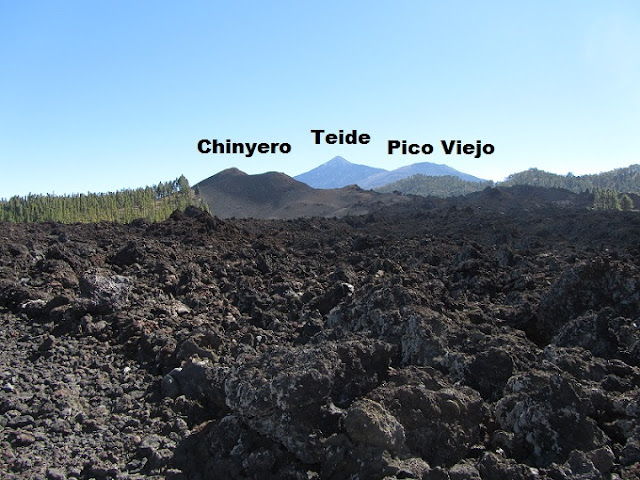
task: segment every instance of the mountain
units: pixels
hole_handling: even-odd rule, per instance
[[[360,184],[361,188],[368,189],[379,187],[417,174],[428,176],[454,176],[466,181],[479,182],[483,182],[484,180],[456,170],[443,164],[437,164],[429,162],[422,162],[403,167],[387,172],[379,173],[366,179]]]
[[[269,172],[257,175],[249,175],[236,168],[230,168],[204,180],[195,186],[208,205],[213,206],[212,214],[222,218],[235,217],[243,218],[249,216],[260,218],[265,216],[282,206],[293,203],[309,195],[314,189],[303,183],[298,182],[283,173]]]
[[[307,172],[294,177],[294,179],[305,183],[314,188],[321,188],[325,189],[338,188],[348,185],[357,184],[362,187],[361,183],[370,177],[380,173],[386,173],[386,170],[352,163],[337,155],[331,160]]]
[[[445,165],[426,162],[416,163],[390,171],[351,163],[341,157],[335,157],[330,161],[294,178],[315,188],[338,188],[348,185],[355,184],[364,189],[371,189],[418,174],[433,176],[451,175],[466,181],[480,182],[484,180],[456,170]]]
[[[393,194],[385,194],[372,191],[365,191],[354,185],[335,189],[315,189],[282,173],[275,172],[253,175],[249,175],[235,168],[230,168],[210,177],[195,185],[201,197],[206,201],[212,214],[220,218],[258,218],[287,219],[301,217],[342,217],[348,215],[361,215],[370,213],[386,206],[409,202],[409,197]]]

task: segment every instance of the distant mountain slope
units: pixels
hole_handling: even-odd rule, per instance
[[[631,165],[631,166],[597,174],[578,176],[569,174],[565,176],[551,173],[534,168],[510,175],[504,182],[498,182],[495,186],[504,187],[527,186],[567,190],[575,193],[579,193],[596,189],[610,190],[625,193],[640,193],[640,165]],[[482,190],[492,182],[465,182],[456,177],[448,176],[427,176],[418,174],[376,188],[376,191],[385,192],[398,191],[405,194],[445,197],[450,196],[463,195]]]
[[[397,191],[407,194],[425,196],[447,197],[465,195],[474,192],[480,191],[494,184],[489,181],[478,182],[476,181],[466,181],[452,175],[434,176],[429,176],[418,174],[376,188],[376,192],[389,193]]]
[[[223,218],[262,218],[285,219],[303,217],[322,216],[326,217],[367,214],[386,206],[410,201],[409,197],[366,191],[354,186],[335,189],[315,189],[282,173],[271,172],[251,176],[232,167],[202,181],[195,186],[210,208],[211,214]]]
[[[309,195],[314,189],[305,184],[294,180],[290,177],[282,173],[272,172],[256,175],[249,175],[235,168],[230,168],[204,180],[196,185],[201,195],[210,207],[214,206],[211,213],[222,218],[233,217],[243,218],[249,216],[260,218],[266,216],[280,207],[294,202]]]
[[[341,157],[336,157],[330,161],[294,178],[315,188],[338,188],[348,185],[355,184],[364,189],[371,189],[418,174],[434,176],[451,175],[467,181],[479,182],[483,180],[456,170],[445,165],[427,162],[417,163],[390,171],[351,163]]]
[[[236,168],[229,168],[197,184],[202,196],[206,197],[207,193],[214,189],[218,192],[251,201],[264,202],[274,205],[279,205],[284,202],[290,201],[307,194],[314,189],[305,184],[297,181],[282,173],[270,172],[257,175],[249,175]]]
[[[574,176],[569,174],[565,176],[551,173],[534,168],[521,172],[510,175],[504,182],[500,182],[501,186],[527,185],[547,187],[563,188],[577,193],[595,188],[611,189],[620,192],[640,193],[640,165],[631,165],[631,166],[600,173],[580,176]]]
[[[356,184],[361,186],[361,182],[374,175],[380,173],[386,173],[386,170],[352,163],[337,155],[331,160],[307,172],[294,177],[294,179],[305,183],[314,188],[338,188],[349,185]]]
[[[446,165],[427,162],[421,162],[396,169],[389,172],[380,173],[368,178],[358,185],[365,189],[369,189],[378,187],[418,174],[429,176],[454,176],[466,181],[477,182],[481,182],[485,180],[460,172]]]

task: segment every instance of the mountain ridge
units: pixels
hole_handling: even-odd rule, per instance
[[[194,185],[210,208],[211,214],[221,218],[276,218],[285,219],[301,217],[342,217],[348,215],[363,215],[379,209],[384,206],[408,202],[410,198],[403,196],[376,192],[371,190],[366,191],[353,184],[334,189],[316,189],[283,173],[273,172],[251,175],[244,173],[237,169],[226,169]]]
[[[465,181],[476,182],[484,182],[485,180],[479,178],[456,170],[444,164],[437,164],[429,162],[420,162],[392,170],[385,174],[376,175],[366,180],[361,188],[375,188],[418,174],[437,177],[442,176],[453,176]]]
[[[341,156],[336,156],[329,161],[313,169],[302,174],[292,177],[314,188],[326,189],[335,188],[340,188],[352,184],[359,185],[365,180],[377,174],[387,172],[387,170],[349,162]]]
[[[499,185],[508,186],[524,184],[538,186],[563,188],[577,193],[595,188],[616,190],[622,192],[640,193],[640,165],[632,164],[627,167],[617,168],[601,172],[597,174],[573,175],[574,174],[561,175],[548,172],[535,168],[531,168],[527,170],[509,175],[503,182],[499,182]]]
[[[418,174],[433,176],[453,175],[465,181],[480,182],[484,180],[454,169],[446,165],[427,162],[421,162],[408,165],[389,171],[385,169],[371,167],[364,165],[351,163],[339,155],[329,161],[311,170],[293,177],[295,179],[315,188],[340,188],[350,184],[356,184],[364,189],[372,189]]]
[[[435,177],[418,174],[375,188],[381,193],[397,191],[406,194],[444,197],[462,195],[482,190],[487,186],[506,187],[527,186],[562,189],[578,194],[584,192],[613,191],[623,194],[637,195],[640,191],[640,165],[631,165],[627,167],[618,168],[596,174],[588,174],[577,176],[572,174],[560,175],[533,168],[520,172],[511,175],[501,182],[484,182],[480,183],[464,181],[450,176]]]

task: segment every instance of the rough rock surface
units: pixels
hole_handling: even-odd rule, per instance
[[[0,471],[6,479],[401,479],[499,479],[640,478],[640,215],[636,212],[597,212],[530,202],[514,193],[486,192],[467,200],[409,205],[363,217],[280,220],[219,220],[192,208],[158,225],[139,220],[129,225],[0,224]]]

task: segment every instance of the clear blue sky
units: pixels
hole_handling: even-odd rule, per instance
[[[640,129],[640,2],[635,0],[499,1],[328,1],[318,2],[276,1],[29,1],[0,0],[0,198],[31,193],[110,191],[156,183],[185,174],[192,184],[233,165],[250,174],[277,170],[294,176],[340,155],[353,162],[390,169],[421,161],[442,163],[483,178],[500,180],[512,173],[535,167],[558,173],[591,174],[640,162],[637,140]],[[202,155],[195,148],[201,138],[250,142],[288,142],[293,149],[288,155]],[[372,135],[369,145],[314,145],[310,129],[356,130]],[[476,159],[469,156],[445,156],[438,144],[443,138],[494,144],[496,153]],[[435,144],[432,155],[387,155],[388,139]]]

